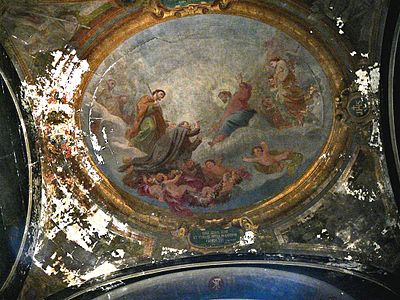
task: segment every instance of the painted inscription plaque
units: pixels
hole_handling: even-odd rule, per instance
[[[317,61],[301,44],[270,25],[252,19],[231,15],[197,15],[159,23],[130,37],[108,55],[95,72],[84,93],[81,116],[82,129],[87,134],[86,143],[97,166],[115,187],[148,204],[169,210],[177,216],[186,217],[199,212],[224,212],[253,205],[281,193],[300,178],[320,155],[328,137],[332,124],[332,99],[327,78]]]

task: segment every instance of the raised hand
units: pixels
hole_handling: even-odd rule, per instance
[[[220,127],[220,122],[217,122],[213,124],[211,128],[212,131],[217,131]]]
[[[236,76],[236,80],[237,80],[239,84],[243,82],[243,77],[242,73],[239,73],[237,77]]]

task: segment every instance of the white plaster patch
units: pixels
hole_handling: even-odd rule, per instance
[[[81,161],[82,163],[82,168],[86,170],[88,175],[92,179],[93,183],[94,184],[98,183],[102,180],[101,177],[96,170],[90,163],[88,158],[85,156],[84,156]]]
[[[59,273],[54,268],[50,266],[49,266],[48,265],[44,271],[47,275],[51,276],[51,275]]]
[[[187,252],[189,250],[185,249],[178,249],[167,247],[162,247],[161,256],[169,255],[171,254],[177,256],[181,255]]]
[[[104,126],[101,131],[102,133],[103,138],[106,144],[110,143],[108,141],[108,137],[106,132],[106,128]]]
[[[370,138],[368,142],[369,146],[370,146],[377,149],[381,152],[383,151],[383,147],[381,138],[379,122],[378,120],[373,120],[372,124],[372,128]]]
[[[89,252],[93,251],[91,245],[92,243],[90,239],[86,234],[86,232],[82,227],[77,224],[74,224],[67,226],[64,230],[67,239],[72,241],[76,243],[84,249]]]
[[[381,249],[381,247],[378,243],[374,242],[373,241],[374,250],[375,252]]]
[[[246,231],[242,237],[240,239],[239,245],[242,246],[244,246],[254,244],[255,240],[255,235],[253,231]]]
[[[378,92],[379,88],[380,74],[380,68],[378,63],[374,63],[373,65],[365,69],[360,69],[355,72],[357,78],[355,82],[358,86],[358,90],[360,91],[362,95],[368,98],[370,94],[374,94]]]
[[[108,262],[106,262],[104,263],[93,270],[92,271],[87,273],[81,277],[83,280],[87,281],[87,280],[101,276],[107,275],[117,270],[117,267],[114,265]]]
[[[120,258],[122,259],[125,255],[125,251],[122,249],[117,249],[110,254],[115,258]]]
[[[336,18],[336,25],[339,29],[339,34],[342,34],[340,35],[344,34],[343,28],[345,24],[344,23],[344,22],[340,16]]]
[[[101,177],[91,165],[87,157],[86,148],[84,144],[82,131],[76,125],[74,103],[75,99],[81,92],[78,87],[81,83],[83,74],[89,70],[89,64],[84,60],[80,60],[76,55],[76,51],[72,50],[68,53],[57,51],[52,53],[53,61],[45,76],[36,78],[36,84],[23,83],[23,101],[24,108],[31,112],[36,125],[40,130],[43,139],[51,144],[60,151],[52,162],[45,161],[48,157],[41,157],[44,163],[49,169],[49,173],[43,173],[40,223],[43,236],[49,239],[54,239],[60,231],[64,232],[68,240],[74,242],[85,250],[90,252],[98,241],[98,237],[103,237],[104,242],[111,242],[114,235],[107,230],[112,218],[95,205],[89,212],[77,197],[87,197],[86,201],[90,203],[89,192],[79,180],[73,180],[65,167],[65,160],[75,156],[81,168],[86,170],[90,177],[93,185],[100,181]],[[43,243],[38,242],[33,259],[34,263],[49,275],[59,273],[63,274],[63,279],[69,286],[79,284],[88,279],[115,271],[116,267],[110,263],[106,263],[98,267],[84,276],[80,275],[80,270],[71,270],[61,261],[62,257],[56,257],[58,253],[53,253],[51,259],[55,261],[44,269],[42,263],[35,258],[42,251]],[[123,258],[125,253],[121,248],[113,253],[118,257]],[[59,118],[59,122],[51,122],[54,112]],[[52,173],[52,165],[57,174]],[[52,223],[56,226],[44,226]],[[66,254],[72,258],[71,253]]]
[[[355,72],[357,78],[355,82],[358,84],[358,89],[363,95],[368,96],[369,88],[369,79],[368,72],[365,70],[360,69]]]
[[[370,71],[370,83],[371,91],[372,93],[376,93],[379,91],[380,75],[380,68],[378,63],[373,64],[375,65],[369,67]]]
[[[103,148],[100,146],[96,135],[92,133],[90,133],[90,138],[93,148],[94,151],[93,151],[97,159],[99,164],[104,164],[104,160],[100,153],[100,152]]]
[[[350,186],[349,181],[345,181],[347,182],[344,182],[338,187],[337,192],[353,196],[355,198],[361,201],[365,201],[372,202],[376,201],[376,193],[373,191],[369,191],[367,188],[363,187],[357,189]],[[350,180],[354,177],[350,176],[349,176],[348,180]]]
[[[99,208],[96,212],[86,218],[89,224],[89,232],[93,233],[97,233],[99,236],[103,236],[107,234],[108,232],[108,228],[107,228],[111,220],[111,217],[100,209]]]
[[[324,153],[319,157],[324,160],[329,160],[330,154],[328,153]]]
[[[79,270],[70,270],[66,267],[64,263],[61,263],[60,266],[60,271],[63,275],[64,276],[63,281],[69,285],[67,286],[72,286],[81,284],[83,283]]]
[[[126,231],[128,230],[128,224],[124,223],[120,221],[115,217],[113,215],[112,220],[112,224],[118,229],[125,232]]]

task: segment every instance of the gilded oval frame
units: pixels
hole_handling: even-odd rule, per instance
[[[191,218],[183,218],[176,215],[167,209],[154,206],[139,199],[122,190],[112,183],[95,164],[89,153],[85,153],[91,165],[102,178],[101,184],[96,184],[91,191],[104,205],[129,217],[129,221],[139,226],[153,231],[166,230],[175,230],[185,224],[192,226],[219,223],[229,223],[245,216],[258,224],[265,222],[271,222],[281,215],[298,206],[306,200],[314,197],[338,169],[343,161],[343,154],[348,147],[348,139],[350,135],[350,129],[337,115],[341,114],[339,106],[341,91],[345,88],[346,76],[342,71],[338,60],[325,44],[317,32],[310,34],[309,29],[294,17],[275,7],[241,1],[229,3],[229,5],[213,4],[190,5],[185,9],[166,9],[157,5],[148,7],[140,12],[131,14],[117,22],[108,30],[98,36],[85,51],[82,58],[88,61],[91,71],[85,74],[79,89],[84,92],[92,76],[103,60],[115,49],[130,37],[155,25],[174,19],[197,14],[225,14],[245,17],[265,23],[278,29],[285,33],[305,47],[318,62],[329,80],[332,97],[333,119],[330,133],[322,149],[319,159],[315,160],[301,176],[280,193],[250,206],[229,210],[225,212],[196,212]],[[75,109],[79,112],[83,99],[83,92],[75,98]],[[81,128],[80,114],[76,113],[75,120],[77,126]],[[81,174],[83,181],[90,181],[89,173]],[[133,205],[127,205],[125,201],[130,201]]]

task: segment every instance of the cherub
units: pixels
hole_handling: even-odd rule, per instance
[[[203,174],[204,174],[207,180],[215,184],[221,181],[224,175],[225,174],[233,171],[240,175],[242,178],[249,179],[251,176],[251,174],[247,172],[245,167],[243,166],[242,166],[238,168],[234,168],[225,166],[222,164],[223,160],[223,157],[220,158],[215,160],[213,159],[209,159],[205,161],[203,166],[202,167]]]
[[[235,186],[241,183],[243,179],[237,171],[230,171],[232,172],[225,173],[221,182],[221,189],[218,193],[222,196],[226,196],[230,194]]]
[[[196,177],[202,180],[204,180],[204,175],[201,168],[200,164],[196,163],[194,160],[190,159],[186,159],[181,166],[181,169],[184,175],[192,177]]]
[[[180,179],[182,175],[182,173],[173,172],[173,178],[169,180],[168,176],[162,173],[158,173],[155,177],[156,182],[161,186],[161,188],[166,190],[173,198],[178,199],[182,197],[186,192],[194,192],[197,190],[196,189],[188,185],[177,185],[177,184]]]
[[[289,159],[290,151],[285,151],[280,153],[274,154],[271,153],[268,146],[266,142],[261,142],[259,146],[253,147],[252,151],[253,157],[243,157],[242,160],[246,162],[256,163],[262,166],[266,167],[275,166],[275,172],[281,172],[284,168],[284,164],[281,162]]]
[[[197,197],[197,205],[205,207],[209,206],[213,204],[216,197],[216,195],[215,186],[212,187],[208,186],[204,186],[202,190],[200,196],[201,197]]]
[[[148,193],[153,197],[159,200],[160,201],[165,201],[164,196],[163,190],[161,186],[156,180],[154,176],[150,176],[148,177],[145,175],[143,175],[142,178],[143,182],[148,186]]]
[[[221,158],[216,160],[212,159],[209,159],[205,161],[202,167],[203,174],[204,174],[207,180],[215,184],[222,180],[224,174],[231,171],[232,169],[228,167],[227,167],[222,164],[223,158]]]

